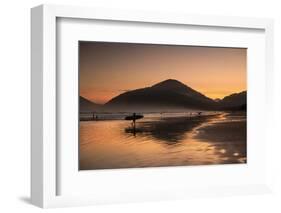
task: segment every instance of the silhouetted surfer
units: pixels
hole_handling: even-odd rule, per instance
[[[143,115],[138,115],[135,113],[134,112],[132,116],[127,116],[126,115],[125,120],[132,120],[132,124],[134,129],[135,129],[135,124],[137,119],[139,119],[143,118]]]

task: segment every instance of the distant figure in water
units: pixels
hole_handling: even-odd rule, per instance
[[[198,116],[200,116],[202,113],[203,112],[198,112]]]
[[[96,114],[94,112],[92,118],[94,120],[98,120],[98,115],[94,115]]]
[[[95,120],[95,113],[93,113],[92,119]]]

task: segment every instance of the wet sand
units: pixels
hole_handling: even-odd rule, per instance
[[[197,128],[197,133],[194,137],[200,141],[208,142],[214,144],[216,147],[218,153],[227,161],[224,163],[246,163],[247,147],[246,142],[247,134],[246,121],[246,117],[245,113],[238,112],[240,113],[227,113],[220,115],[221,118],[210,123]]]
[[[148,116],[138,121],[136,129],[132,129],[130,122],[122,120],[106,121],[94,121],[80,122],[80,147],[79,151],[80,159],[79,164],[80,170],[103,169],[128,168],[171,166],[206,165],[215,164],[246,163],[246,113],[218,113],[214,115],[207,115],[191,117],[186,116],[152,117]]]

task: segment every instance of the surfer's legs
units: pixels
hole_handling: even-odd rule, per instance
[[[135,123],[136,123],[134,118],[132,121],[133,128],[135,129]]]

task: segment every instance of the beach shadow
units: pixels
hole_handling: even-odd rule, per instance
[[[168,145],[173,145],[177,144],[181,142],[185,139],[185,133],[192,131],[196,127],[201,124],[209,120],[211,116],[200,116],[191,118],[187,117],[182,117],[164,118],[160,120],[148,121],[137,122],[137,128],[129,127],[124,130],[124,134],[131,134],[136,137],[150,137],[155,140],[163,142]]]

